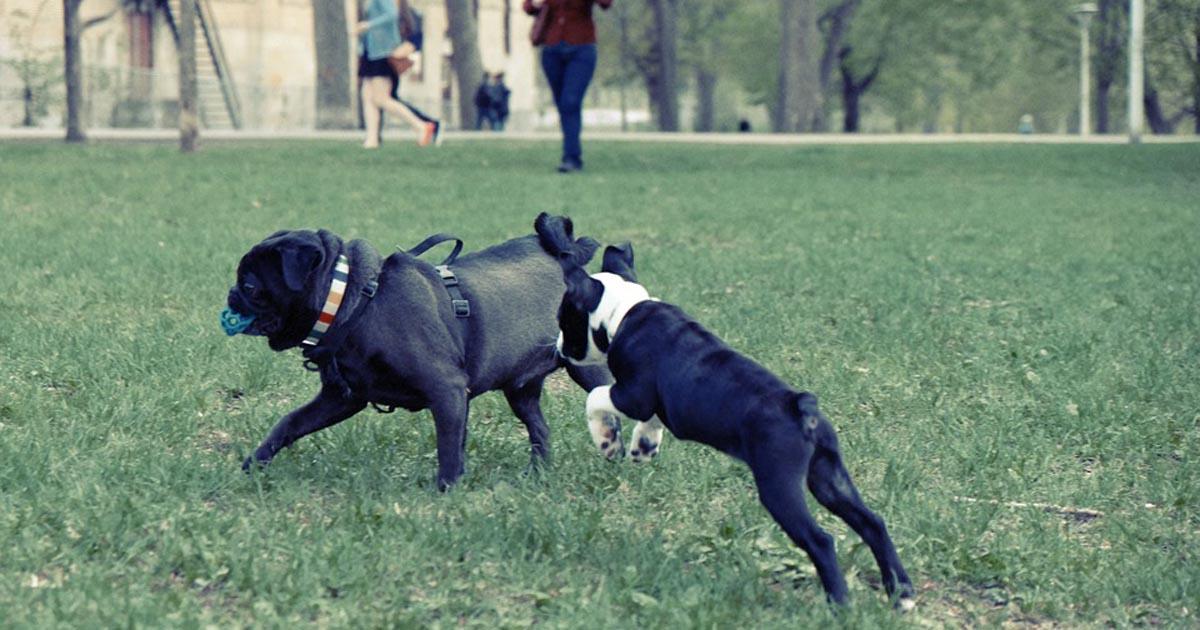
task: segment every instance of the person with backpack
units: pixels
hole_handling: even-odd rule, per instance
[[[383,111],[399,116],[420,133],[419,146],[441,145],[441,123],[393,96],[401,72],[412,65],[411,57],[418,49],[424,37],[417,35],[419,28],[418,20],[409,15],[412,11],[404,0],[368,0],[362,19],[355,27],[359,48],[359,76],[362,82],[361,99],[367,136],[363,146],[369,149],[377,148],[379,144]],[[401,19],[413,20],[416,32],[410,31],[410,40],[404,40],[401,35]]]

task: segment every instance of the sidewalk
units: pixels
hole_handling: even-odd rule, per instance
[[[601,141],[763,145],[947,144],[956,143],[997,144],[1129,144],[1127,135],[1092,135],[1084,137],[1068,134],[809,134],[650,132],[585,131],[584,138],[589,141]],[[303,140],[361,142],[363,131],[267,130],[200,130],[200,142]],[[93,129],[86,132],[91,142],[178,142],[178,130],[162,129]],[[445,142],[543,141],[556,143],[561,137],[558,132],[526,132],[448,131],[443,134]],[[0,128],[0,141],[46,141],[63,140],[65,131],[58,129]],[[1146,134],[1141,139],[1146,144],[1200,143],[1200,136],[1158,136]],[[391,130],[385,132],[385,140],[393,142],[415,141],[416,136],[410,133]]]

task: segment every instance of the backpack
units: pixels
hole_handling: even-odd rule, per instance
[[[406,11],[402,12],[399,19],[399,28],[401,36],[404,41],[412,43],[417,52],[421,50],[423,45],[423,16],[421,12],[411,7]]]

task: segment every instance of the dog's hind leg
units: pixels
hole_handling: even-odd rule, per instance
[[[813,451],[812,442],[797,433],[793,435],[776,436],[762,435],[749,459],[761,502],[792,540],[806,552],[815,566],[829,600],[841,604],[847,600],[847,588],[837,562],[833,538],[814,521],[806,505],[803,482]]]
[[[835,432],[827,420],[819,417],[815,432],[815,451],[808,470],[807,485],[820,503],[848,524],[869,546],[878,564],[887,593],[894,598],[897,607],[907,610],[914,607],[914,588],[900,561],[883,519],[866,507],[841,459]]]
[[[639,463],[647,461],[658,455],[664,428],[657,416],[652,416],[649,420],[637,423],[631,434],[631,440],[630,455],[633,462]]]
[[[282,449],[287,447],[302,437],[338,423],[354,415],[366,407],[367,401],[356,398],[347,398],[329,388],[324,387],[313,400],[288,414],[280,420],[256,450],[253,456],[245,459],[243,463],[243,470],[248,470],[253,464],[266,465]]]
[[[527,429],[531,448],[531,457],[530,468],[534,469],[550,461],[549,428],[540,409],[540,398],[544,382],[542,378],[537,378],[517,388],[504,390],[504,395],[515,415],[523,422]]]

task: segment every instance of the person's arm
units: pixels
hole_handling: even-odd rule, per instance
[[[522,10],[529,15],[536,15],[540,10],[545,1],[546,0],[523,0]]]
[[[372,28],[388,23],[388,21],[397,21],[399,18],[399,10],[397,5],[390,0],[382,3],[383,13],[371,19],[358,22],[356,31],[360,34]]]

